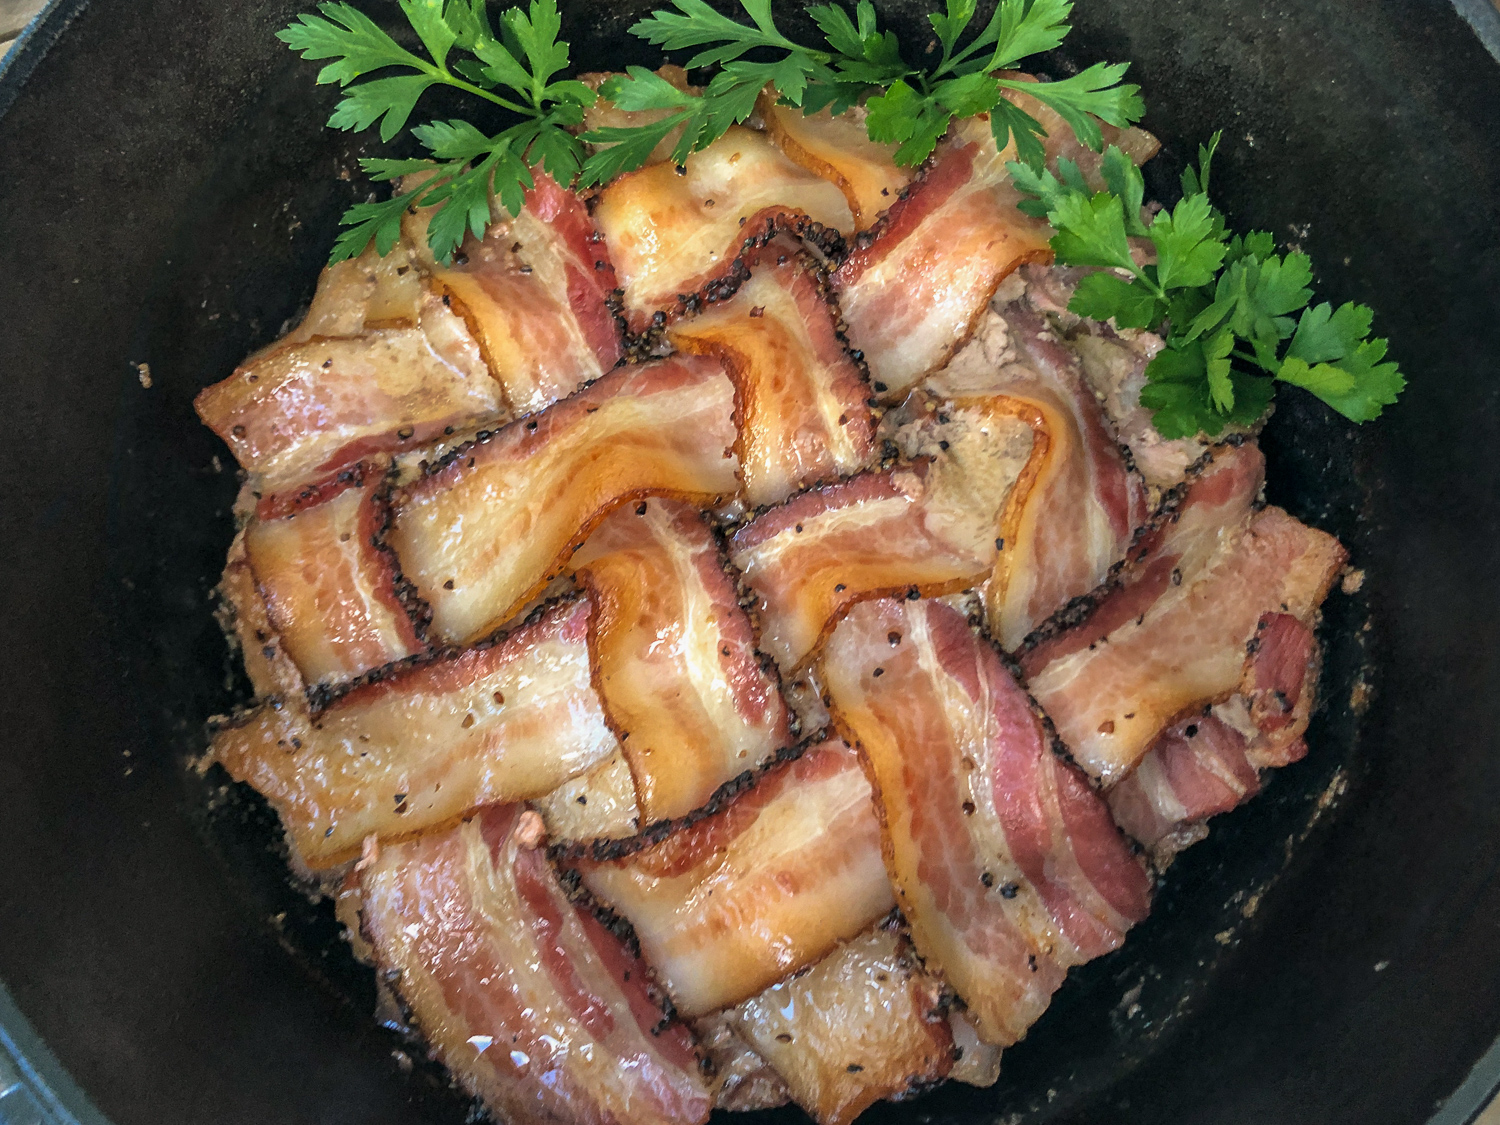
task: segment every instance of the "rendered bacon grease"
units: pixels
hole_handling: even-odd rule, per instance
[[[216,724],[210,757],[279,813],[295,869],[339,888],[342,915],[436,1059],[504,1120],[651,1125],[794,1102],[823,1125],[845,1125],[871,1104],[950,1079],[988,1086],[1074,966],[1117,948],[1150,910],[1153,883],[1177,852],[1303,754],[1319,676],[1318,610],[1346,556],[1336,539],[1261,501],[1265,464],[1250,431],[1217,445],[1161,439],[1139,402],[1142,368],[1161,341],[1065,313],[1081,271],[1051,268],[1047,226],[1023,214],[986,121],[961,122],[921,170],[901,169],[853,115],[807,117],[763,97],[759,113],[677,167],[661,158],[582,199],[539,171],[520,211],[439,264],[425,249],[426,213],[413,212],[390,255],[367,254],[326,271],[305,322],[197,399],[246,472],[221,596],[256,699]],[[1099,172],[1060,120],[1047,119],[1049,152]],[[1145,159],[1155,143],[1132,133],[1127,151]]]

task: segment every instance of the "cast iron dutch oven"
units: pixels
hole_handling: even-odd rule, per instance
[[[273,37],[302,0],[58,0],[0,76],[0,406],[5,492],[0,501],[0,975],[19,1009],[99,1111],[117,1125],[463,1123],[470,1107],[416,1049],[374,1022],[372,984],[339,939],[329,904],[311,904],[286,881],[273,817],[221,774],[192,771],[207,717],[245,697],[212,614],[212,591],[231,535],[232,459],[191,410],[192,395],[277,334],[308,300],[342,210],[371,186],[347,172],[367,141],[323,129],[334,96]],[[1263,228],[1312,252],[1324,296],[1369,303],[1411,383],[1402,404],[1360,430],[1289,390],[1266,433],[1271,500],[1341,537],[1366,575],[1361,591],[1330,597],[1324,630],[1329,656],[1309,754],[1171,867],[1152,914],[1121,951],[1076,971],[988,1092],[959,1087],[870,1111],[870,1122],[1404,1123],[1464,1119],[1499,1079],[1500,937],[1500,66],[1447,2],[1422,0],[1078,0],[1075,31],[1054,73],[1099,59],[1132,60],[1166,151],[1151,167],[1151,190],[1170,199],[1179,168],[1216,126],[1226,131],[1213,186],[1237,228]],[[563,21],[581,70],[657,61],[624,32],[646,3],[571,0]],[[911,41],[925,5],[886,4]],[[392,3],[370,5],[388,27],[402,23]]]

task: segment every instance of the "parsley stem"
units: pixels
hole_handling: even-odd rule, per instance
[[[476,95],[515,113],[527,116],[535,116],[536,110],[510,101],[482,88],[456,77],[446,70],[432,66],[427,66],[428,71],[444,83],[471,94]]]

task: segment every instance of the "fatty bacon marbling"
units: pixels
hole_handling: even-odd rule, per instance
[[[1074,599],[1093,592],[1121,559],[1148,515],[1145,485],[1122,453],[1110,423],[1081,370],[1079,360],[1025,302],[1018,301],[983,315],[978,339],[931,383],[934,392],[962,401],[999,395],[1026,413],[1037,434],[1033,454],[1003,530],[1004,545],[993,576],[982,589],[990,632],[1007,650],[1015,650],[1034,629]]]
[[[1077,763],[1106,786],[1113,786],[1133,770],[1164,729],[1182,716],[1235,695],[1243,675],[1246,655],[1266,614],[1287,615],[1309,628],[1346,554],[1335,538],[1303,525],[1278,507],[1254,508],[1263,480],[1264,458],[1253,444],[1218,446],[1211,463],[1191,479],[1152,530],[1131,551],[1126,568],[1076,623],[1037,640],[1021,657],[1031,692],[1046,710]],[[1299,684],[1306,673],[1306,662],[1295,672]]]
[[[1303,737],[1309,722],[1321,661],[1312,629],[1291,614],[1269,613],[1262,615],[1247,654],[1238,693],[1225,702],[1195,709],[1161,733],[1132,773],[1110,791],[1107,797],[1118,824],[1151,852],[1161,867],[1178,851],[1206,835],[1205,819],[1233,808],[1259,792],[1261,771],[1290,764],[1304,757],[1308,749]]]
[[[1003,1046],[1018,1041],[1046,1007],[1068,968],[1116,948],[1131,925],[1145,917],[1149,904],[1149,879],[1083,774],[1055,754],[1042,720],[995,650],[953,609],[936,601],[880,600],[857,606],[836,629],[820,663],[837,727],[857,748],[869,772],[880,814],[886,865],[917,950],[963,998],[984,1040]]]
[[[336,265],[326,272],[319,288],[332,290],[310,313],[321,330],[357,332],[350,336],[294,334],[252,357],[226,379],[201,391],[194,401],[199,417],[225,441],[242,467],[254,476],[262,493],[291,488],[336,472],[373,455],[418,449],[460,431],[504,421],[508,415],[501,386],[493,379],[467,326],[427,283],[420,283],[413,298],[403,283],[395,296],[388,290],[398,282],[392,271],[371,268],[366,286]],[[382,302],[393,319],[368,320],[375,302]]]
[[[609,371],[624,355],[620,330],[606,302],[617,283],[608,251],[580,198],[538,168],[520,214],[492,224],[481,240],[468,235],[447,266],[434,260],[427,248],[427,211],[407,215],[404,226],[435,286],[462,315],[478,341],[493,375],[501,383],[512,412],[517,416],[535,413]]]
[[[867,781],[853,751],[833,740],[765,770],[749,789],[729,794],[687,823],[658,825],[633,841],[604,844],[567,853],[563,861],[577,868],[588,891],[631,922],[646,957],[681,1013],[692,1018],[741,1001],[819,958],[890,911],[893,897],[880,856],[879,831]]]
[[[900,438],[913,460],[884,471],[865,473],[831,486],[803,493],[765,512],[737,532],[730,543],[731,558],[756,598],[762,645],[788,677],[806,665],[842,615],[861,600],[894,594],[935,596],[960,591],[983,580],[995,566],[1007,507],[1033,452],[1033,432],[1025,414],[1002,398],[954,405],[930,433],[925,417]]]
[[[942,367],[970,337],[974,324],[1002,281],[1023,262],[1050,260],[1050,227],[1016,209],[1021,198],[1004,167],[1008,154],[997,152],[987,121],[975,120],[957,125],[938,150],[931,169],[900,198],[833,275],[852,346],[863,353],[876,394],[896,398],[928,374]]]
[[[649,971],[619,937],[565,895],[525,822],[537,814],[509,806],[490,808],[446,831],[381,848],[359,873],[362,927],[378,964],[438,1056],[467,1088],[510,1121],[601,1125],[695,1125],[707,1119],[712,1105],[687,1028],[667,1018],[648,990]]]
[[[745,279],[760,249],[779,232],[787,231],[833,249],[855,226],[842,189],[787,158],[762,131],[731,125],[724,135],[677,166],[667,162],[652,164],[614,179],[601,193],[593,216],[610,249],[622,292],[627,327],[635,333],[731,295]]]
[[[388,514],[381,495],[386,471],[381,465],[363,463],[318,484],[261,500],[244,531],[244,555],[253,583],[241,600],[240,613],[245,613],[244,596],[261,600],[269,626],[307,686],[336,683],[416,653],[425,646],[404,602],[393,556],[379,544]]]
[[[791,160],[840,188],[846,198],[857,231],[868,230],[898,199],[913,177],[914,170],[895,163],[895,145],[870,140],[862,106],[834,116],[828,110],[806,115],[800,107],[779,105],[776,97],[763,93],[756,108],[772,141]]]
[[[588,589],[596,606],[592,642],[599,690],[635,780],[640,812],[646,822],[681,817],[704,804],[723,783],[760,765],[790,743],[789,715],[774,678],[761,666],[749,620],[738,603],[735,585],[724,569],[717,538],[699,511],[681,502],[654,500],[618,508],[590,537],[572,561],[578,581]]]
[[[357,855],[365,837],[399,838],[446,824],[482,804],[541,797],[608,757],[618,745],[593,686],[587,641],[592,604],[585,597],[553,607],[500,641],[396,666],[346,692],[313,716],[296,702],[273,700],[215,734],[211,754],[235,779],[253,784],[280,814],[294,850],[308,868],[327,868]]]
[[[848,354],[838,333],[836,308],[831,307],[812,263],[803,259],[794,242],[778,239],[770,248],[734,297],[672,327],[667,336],[678,350],[717,357],[736,384],[739,409],[739,456],[747,503],[758,506],[780,502],[801,488],[854,473],[865,466],[874,452],[874,427],[867,380]]]
[[[474,639],[506,621],[564,569],[567,558],[597,524],[620,504],[652,495],[672,496],[710,505],[738,494],[733,386],[715,359],[676,357],[643,365],[622,367],[532,418],[518,421],[457,451],[396,495],[389,539],[405,574],[432,608],[432,629],[439,637],[458,642]]]

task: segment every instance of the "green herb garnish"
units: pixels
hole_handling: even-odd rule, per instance
[[[1076,164],[1063,158],[1046,168],[1043,124],[1003,95],[1022,91],[1058,114],[1089,149],[1104,148],[1100,123],[1129,126],[1145,112],[1137,86],[1120,84],[1128,64],[1096,64],[1061,82],[1023,82],[1006,74],[1024,59],[1059,46],[1070,30],[1071,0],[1000,0],[985,25],[971,31],[977,0],[947,0],[944,12],[927,16],[936,39],[918,66],[907,60],[893,31],[880,29],[871,0],[858,0],[852,13],[832,2],[806,8],[823,39],[814,47],[791,40],[776,24],[769,0],[739,0],[749,23],[728,18],[701,0],[677,0],[632,26],[631,33],[667,50],[692,50],[688,68],[717,68],[701,92],[687,92],[640,66],[606,80],[598,93],[624,111],[666,111],[653,123],[575,133],[596,93],[564,75],[571,63],[555,0],[509,9],[492,26],[484,0],[398,0],[428,57],[409,52],[349,3],[325,2],[278,34],[307,60],[329,60],[317,80],[345,88],[329,126],[352,131],[374,126],[388,142],[405,127],[421,95],[433,85],[451,86],[515,114],[521,121],[491,136],[464,120],[428,122],[410,130],[431,156],[414,160],[362,159],[361,166],[377,181],[424,173],[421,185],[381,202],[357,204],[346,213],[331,261],[394,247],[408,207],[434,207],[427,234],[433,254],[446,264],[467,233],[482,238],[497,202],[512,216],[520,211],[538,164],[564,186],[593,186],[640,167],[674,130],[681,130],[670,157],[679,163],[749,117],[764,89],[807,114],[864,105],[870,139],[895,145],[894,159],[909,167],[927,159],[954,120],[988,113],[996,146],[1016,145],[1010,174],[1029,197],[1021,208],[1053,224],[1052,248],[1062,264],[1104,267],[1082,279],[1069,307],[1079,315],[1163,333],[1167,345],[1149,365],[1142,399],[1165,437],[1221,434],[1228,424],[1250,425],[1266,411],[1278,381],[1301,386],[1355,422],[1374,419],[1405,387],[1383,339],[1370,339],[1371,311],[1362,305],[1311,304],[1311,262],[1302,253],[1277,254],[1270,234],[1231,235],[1206,194],[1217,135],[1183,177],[1183,199],[1144,222],[1144,181],[1132,161],[1116,147],[1105,150],[1100,171],[1108,190],[1093,192]],[[1131,237],[1151,242],[1155,264],[1136,265]]]
[[[382,202],[355,204],[342,219],[346,227],[333,248],[331,262],[359,255],[373,240],[380,255],[387,254],[399,237],[402,216],[410,206],[436,207],[427,232],[435,256],[447,263],[468,230],[480,238],[492,219],[491,194],[513,215],[521,211],[525,191],[535,186],[530,167],[539,164],[565,187],[575,180],[586,153],[568,127],[582,124],[584,109],[596,100],[594,90],[569,78],[557,79],[570,65],[568,44],[557,39],[560,20],[555,0],[531,0],[528,10],[513,8],[501,14],[498,31],[490,23],[485,0],[400,0],[400,5],[430,57],[425,59],[405,49],[369,18],[345,2],[320,3],[318,16],[305,14],[277,35],[308,60],[334,59],[317,75],[319,84],[338,83],[346,92],[327,124],[343,130],[365,129],[379,121],[381,140],[391,141],[404,127],[422,93],[434,85],[451,86],[519,115],[523,120],[491,136],[465,121],[432,122],[412,128],[412,134],[431,154],[431,159],[361,159],[361,167],[378,182],[414,173],[430,175],[421,186]],[[370,79],[367,74],[387,69],[411,72]],[[467,56],[448,62],[456,50]]]
[[[1025,212],[1046,217],[1057,232],[1051,242],[1058,263],[1106,268],[1083,277],[1068,307],[1079,316],[1162,332],[1167,346],[1150,362],[1140,401],[1153,411],[1155,427],[1167,438],[1220,434],[1228,424],[1252,425],[1271,403],[1276,380],[1301,386],[1355,422],[1370,421],[1395,400],[1406,383],[1394,362],[1384,362],[1387,340],[1370,338],[1372,310],[1359,304],[1311,304],[1312,263],[1304,253],[1277,254],[1270,234],[1229,235],[1223,216],[1207,199],[1211,160],[1220,138],[1217,132],[1208,146],[1200,146],[1198,168],[1184,171],[1182,200],[1172,209],[1159,211],[1148,226],[1141,217],[1145,183],[1139,170],[1117,147],[1106,150],[1101,172],[1109,190],[1092,192],[1075,163],[1059,159],[1056,173],[1016,161],[1008,166],[1017,186],[1034,197],[1020,205]],[[1131,255],[1129,237],[1148,239],[1155,250],[1156,264],[1139,266]]]
[[[699,98],[682,93],[640,66],[606,82],[599,93],[623,109],[669,109],[673,114],[645,128],[636,150],[587,169],[585,179],[592,183],[633,166],[676,126],[686,127],[672,158],[680,161],[749,115],[762,88],[773,84],[783,102],[810,113],[829,107],[835,114],[864,101],[870,139],[898,145],[894,159],[908,167],[926,160],[953,120],[990,112],[996,143],[1002,150],[1013,135],[1021,160],[1041,164],[1043,125],[1002,96],[1004,90],[1022,90],[1057,112],[1096,152],[1103,144],[1095,117],[1117,127],[1134,123],[1145,110],[1136,86],[1118,84],[1128,64],[1096,64],[1066,81],[1033,84],[999,75],[1031,55],[1057,47],[1068,33],[1072,0],[1001,0],[987,23],[964,43],[976,10],[975,0],[947,0],[946,13],[927,16],[942,51],[929,67],[908,64],[893,32],[880,30],[871,0],[859,0],[853,16],[833,3],[807,7],[825,42],[813,48],[790,40],[776,27],[769,0],[741,0],[751,26],[723,17],[702,0],[670,0],[677,11],[657,11],[631,28],[632,33],[668,50],[697,48],[687,67],[721,67]],[[607,129],[586,135],[586,141],[630,143],[634,129]],[[772,61],[749,61],[743,57],[752,50],[781,55]]]

